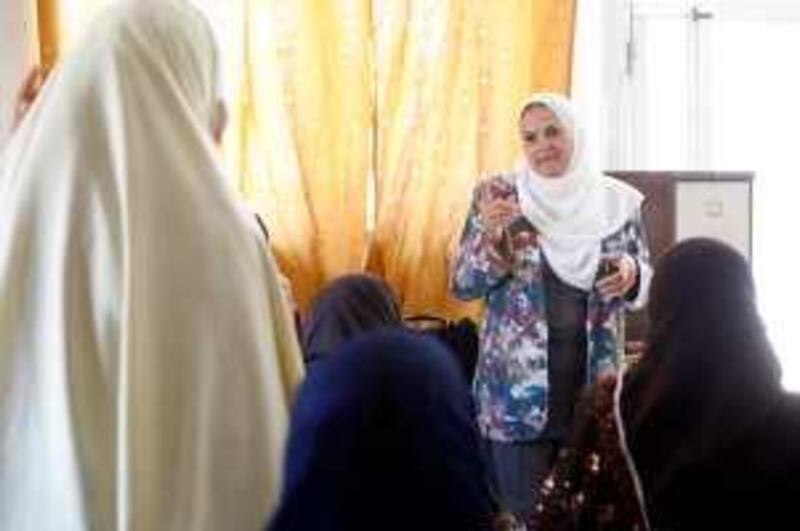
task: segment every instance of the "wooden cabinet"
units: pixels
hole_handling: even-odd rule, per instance
[[[630,171],[626,172],[608,172],[607,174],[633,185],[645,195],[643,211],[653,263],[674,243],[690,237],[705,236],[725,241],[750,259],[752,255],[752,190],[753,174],[742,172],[649,172]],[[628,315],[625,329],[626,342],[642,341],[646,335],[647,323],[646,312],[642,310]]]

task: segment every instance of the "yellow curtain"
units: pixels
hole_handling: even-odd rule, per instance
[[[39,62],[45,69],[49,69],[54,63],[59,53],[59,23],[58,4],[56,0],[35,0],[37,26],[37,30],[39,41]]]
[[[477,306],[461,304],[449,297],[447,289],[448,253],[455,246],[466,214],[473,185],[480,175],[512,167],[520,151],[516,133],[518,106],[529,93],[542,89],[568,91],[574,11],[573,0],[501,0],[489,2],[470,2],[455,0],[377,1],[378,34],[376,63],[378,96],[377,141],[377,219],[369,254],[368,268],[385,277],[401,296],[405,313],[437,313],[453,317],[477,313]]]
[[[406,313],[432,312],[450,316],[476,313],[477,307],[457,303],[447,295],[447,252],[457,240],[473,184],[480,175],[512,166],[519,152],[516,131],[517,107],[527,94],[537,89],[568,90],[575,0],[225,0],[193,0],[208,14],[221,41],[231,122],[223,151],[237,190],[266,220],[281,267],[289,277],[299,303],[304,306],[323,283],[342,273],[365,267],[385,277],[401,296]],[[42,49],[54,55],[72,41],[80,26],[110,0],[39,0],[40,28],[50,20],[50,30],[42,32]]]
[[[60,53],[74,43],[86,23],[91,20],[99,10],[114,0],[38,0],[40,8],[40,18],[43,12],[48,15],[52,29],[50,35],[41,35],[40,39],[43,44],[43,49],[48,48],[53,50],[52,60]],[[49,7],[42,11],[42,5]],[[41,17],[39,26],[42,27]]]
[[[270,1],[266,0],[246,0],[243,23],[244,47],[239,92],[233,115],[233,127],[229,157],[238,181],[238,187],[259,212],[265,214],[282,269],[290,278],[298,301],[303,307],[323,282],[345,272],[360,269],[366,244],[365,225],[366,186],[370,168],[370,146],[373,115],[371,37],[371,6],[369,0],[338,0],[332,3],[315,0]]]

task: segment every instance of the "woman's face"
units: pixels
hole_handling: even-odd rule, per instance
[[[572,155],[573,145],[571,136],[566,128],[549,108],[539,105],[534,105],[525,111],[520,120],[520,135],[525,155],[532,168],[539,174],[546,177],[558,177],[563,175],[567,170]]]

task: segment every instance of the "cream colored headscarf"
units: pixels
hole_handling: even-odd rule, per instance
[[[209,133],[217,95],[217,55],[208,24],[196,10],[182,0],[132,0],[115,4],[94,21],[84,39],[58,67],[3,153],[0,165],[0,529],[20,531],[135,530],[252,530],[262,528],[278,492],[290,397],[303,369],[288,307],[281,296],[274,262],[264,251],[251,215],[242,209],[224,183]]]
[[[564,175],[554,178],[539,175],[526,161],[514,175],[523,213],[540,232],[540,244],[549,263],[560,279],[569,284],[587,291],[591,289],[599,264],[602,239],[618,231],[636,214],[642,202],[642,194],[630,186],[615,179],[604,176],[590,167],[585,142],[585,134],[576,119],[570,103],[565,97],[550,93],[539,93],[529,98],[520,109],[525,109],[534,104],[540,104],[551,110],[572,137],[573,150],[569,165]]]

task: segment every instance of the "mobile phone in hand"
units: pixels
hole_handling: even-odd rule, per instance
[[[535,232],[535,229],[528,219],[523,215],[518,215],[507,225],[506,229],[508,233],[512,238],[522,233],[527,231],[531,232]]]
[[[608,258],[603,258],[600,262],[598,274],[599,278],[604,278],[611,275],[616,273],[619,269],[618,265],[614,259]]]
[[[536,229],[533,225],[524,215],[520,214],[513,219],[506,227],[505,230],[511,245],[511,250],[515,251],[523,249],[527,247],[538,245],[538,234]]]
[[[487,200],[508,200],[517,201],[517,195],[516,188],[511,184],[500,178],[494,178],[485,185],[484,194],[484,198]]]

